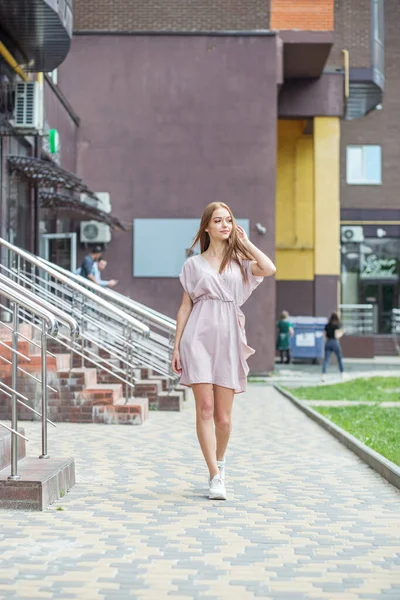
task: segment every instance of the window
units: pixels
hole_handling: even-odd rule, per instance
[[[347,146],[347,175],[346,179],[348,184],[361,185],[378,185],[382,183],[381,170],[381,146],[375,145],[362,145],[357,146]]]

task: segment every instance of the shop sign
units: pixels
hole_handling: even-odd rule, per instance
[[[371,255],[366,258],[361,274],[361,279],[398,279],[397,268],[397,261],[395,258],[391,259],[379,258],[375,255]]]

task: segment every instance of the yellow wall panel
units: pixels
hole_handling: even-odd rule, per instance
[[[314,119],[314,164],[315,174],[314,178],[315,208],[315,275],[340,275],[340,193],[339,186],[340,168],[340,123],[339,118],[331,117],[319,117]]]
[[[276,226],[277,262],[277,279],[286,280],[312,280],[314,275],[314,259],[313,255],[314,239],[314,156],[312,136],[303,133],[306,121],[284,120],[278,122],[277,181]]]
[[[311,250],[277,250],[276,254],[277,280],[305,280],[309,281],[314,279],[314,252]]]

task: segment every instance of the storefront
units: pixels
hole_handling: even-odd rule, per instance
[[[392,329],[392,310],[400,307],[399,288],[400,262],[400,225],[378,223],[359,225],[342,225],[341,236],[341,274],[342,304],[349,305],[373,305],[373,322],[371,334],[390,334]]]

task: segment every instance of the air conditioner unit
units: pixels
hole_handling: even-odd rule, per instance
[[[85,243],[92,244],[100,243],[102,244],[111,242],[111,230],[109,225],[92,220],[94,221],[85,221],[81,222],[80,227],[80,239],[81,243]]]
[[[92,206],[107,213],[111,213],[111,207],[110,194],[107,192],[96,192],[96,196],[97,200],[91,197],[86,194],[81,194],[80,198],[82,202],[90,206]]]
[[[342,242],[349,242],[347,243],[353,242],[358,243],[364,241],[364,235],[362,226],[342,226],[341,231],[341,238]]]
[[[42,91],[38,82],[17,82],[15,85],[15,106],[13,124],[16,128],[39,131],[43,129],[43,120]]]

